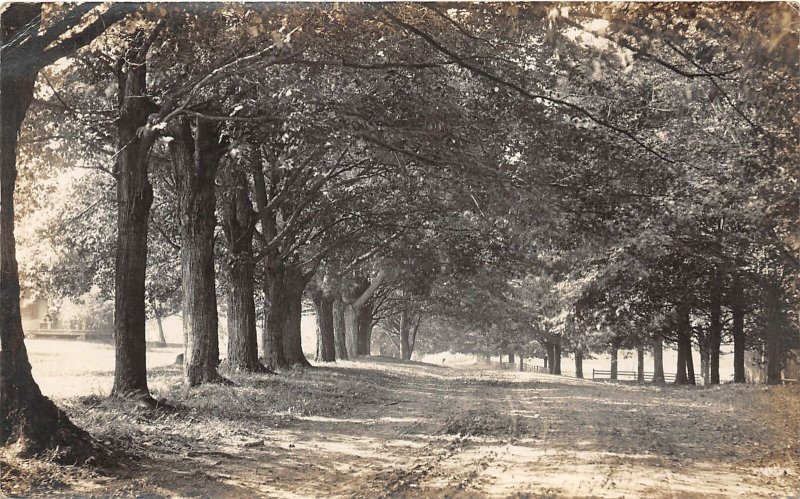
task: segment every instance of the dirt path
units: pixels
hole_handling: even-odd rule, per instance
[[[274,384],[273,395],[292,399],[288,410],[254,418],[239,414],[231,401],[229,414],[197,412],[180,420],[137,422],[138,445],[146,457],[109,476],[75,477],[64,490],[45,493],[87,496],[278,497],[689,497],[770,497],[797,494],[800,488],[797,423],[764,423],[764,388],[727,386],[710,390],[620,386],[531,373],[436,368],[371,360],[312,370],[284,380],[254,383],[293,383],[285,395]],[[342,410],[315,409],[314,400],[325,406],[324,391],[351,398],[352,405],[342,404]],[[323,387],[323,393],[301,391],[310,387]],[[307,410],[295,411],[294,407],[305,400]]]

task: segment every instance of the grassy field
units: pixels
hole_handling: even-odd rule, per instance
[[[772,497],[796,494],[800,488],[800,390],[796,387],[723,386],[711,389],[615,385],[554,376],[479,368],[463,359],[458,367],[370,358],[272,375],[232,375],[237,386],[183,387],[180,368],[171,366],[175,349],[152,350],[150,382],[154,392],[179,406],[178,412],[161,412],[139,407],[135,403],[103,398],[110,388],[113,353],[108,346],[34,340],[29,345],[38,380],[79,425],[89,430],[117,459],[112,468],[60,467],[43,460],[22,461],[5,454],[1,456],[0,489],[6,494],[35,497],[696,497]]]

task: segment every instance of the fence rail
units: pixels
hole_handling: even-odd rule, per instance
[[[635,371],[617,371],[617,381],[623,381],[627,380],[634,381],[638,380],[638,373]],[[611,370],[604,370],[592,369],[592,380],[611,380]],[[665,382],[674,382],[676,377],[676,373],[664,373],[664,378]],[[644,372],[644,381],[652,381],[654,374],[653,372]],[[703,383],[703,378],[699,375],[695,375],[695,382],[699,384]]]
[[[67,329],[27,329],[25,332],[25,336],[29,338],[42,337],[50,337],[73,338],[79,339],[102,338],[108,338],[112,337],[113,333],[111,330],[89,330]]]

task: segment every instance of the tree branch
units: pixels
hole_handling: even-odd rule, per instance
[[[671,164],[675,162],[646,144],[631,132],[594,115],[579,105],[560,99],[530,92],[518,84],[506,80],[482,68],[468,62],[440,43],[432,36],[418,28],[399,19],[384,6],[384,11],[393,22],[410,33],[417,35],[437,50],[449,56],[460,66],[475,74],[504,87],[509,88],[529,99],[547,101],[572,110],[586,117],[591,121],[626,137],[640,147],[660,159]]]

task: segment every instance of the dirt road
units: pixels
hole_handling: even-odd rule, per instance
[[[403,364],[372,359],[274,377],[239,379],[235,388],[210,387],[204,391],[173,388],[167,395],[179,399],[189,407],[183,414],[127,417],[115,407],[91,406],[95,399],[70,401],[71,411],[79,422],[119,445],[127,441],[140,458],[111,473],[65,477],[64,488],[44,494],[105,496],[304,497],[769,497],[798,494],[800,487],[797,421],[784,416],[800,393],[787,387],[771,388],[727,386],[708,390],[613,385],[538,374]],[[177,382],[178,372],[162,371],[162,386]],[[241,405],[255,396],[265,404],[252,410]]]

